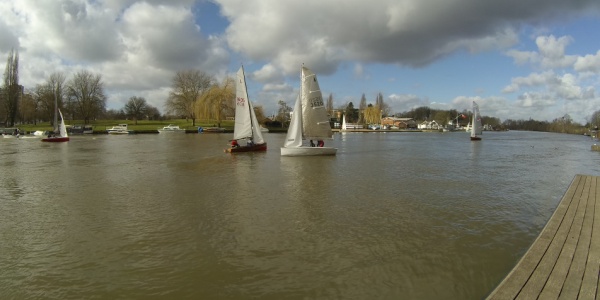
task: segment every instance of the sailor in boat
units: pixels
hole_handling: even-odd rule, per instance
[[[247,146],[249,147],[253,146],[253,141],[250,137],[247,141]]]
[[[237,139],[236,141],[235,139],[231,141],[231,148],[236,148],[240,147],[240,146],[237,141]]]
[[[324,141],[322,140],[318,140],[317,146],[320,147],[324,147]]]
[[[310,143],[311,147],[315,147],[315,145],[313,141],[314,140],[310,140]]]

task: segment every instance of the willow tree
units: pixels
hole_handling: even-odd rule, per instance
[[[8,57],[4,76],[4,84],[2,91],[3,108],[6,113],[5,122],[10,127],[14,126],[18,112],[19,104],[19,99],[22,93],[22,89],[19,84],[18,67],[18,62],[19,58],[18,53],[11,50]]]
[[[377,124],[381,123],[381,111],[378,105],[373,106],[372,104],[369,104],[365,110],[364,113],[364,121],[368,124]]]
[[[172,81],[171,91],[165,105],[166,107],[167,113],[183,116],[192,119],[192,124],[194,127],[201,100],[203,99],[203,95],[211,88],[213,82],[213,78],[205,73],[198,70],[187,70],[183,71],[178,71]]]
[[[200,97],[198,102],[197,109],[198,116],[204,119],[211,119],[216,121],[218,127],[222,126],[220,122],[228,116],[234,116],[235,112],[235,104],[236,82],[234,78],[226,77],[221,84],[215,84],[211,85],[207,92],[203,93]]]
[[[105,109],[106,103],[106,98],[104,91],[103,83],[101,79],[101,75],[95,75],[85,70],[79,72],[71,79],[67,85],[67,101],[69,106],[83,119],[85,124],[88,124],[90,120],[99,115]]]

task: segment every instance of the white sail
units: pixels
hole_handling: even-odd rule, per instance
[[[481,118],[478,105],[473,101],[472,105],[473,115],[471,131],[471,137],[475,137],[481,135],[482,133],[482,125]]]
[[[68,137],[68,136],[63,116],[60,110],[58,108],[58,112],[60,115],[61,120],[60,129],[60,137]]]
[[[346,129],[347,131],[347,127],[345,115],[343,115],[342,127],[341,129],[345,131]]]
[[[256,117],[256,115],[253,107],[250,101],[248,101],[250,114],[251,117],[252,129],[253,142],[256,144],[260,144],[264,143],[264,138],[263,138],[261,129]]]
[[[290,148],[295,147],[302,147],[302,111],[300,98],[299,94],[295,103],[293,112],[290,124],[284,145],[284,147]]]
[[[303,135],[304,139],[315,140],[331,139],[333,135],[320,89],[316,76],[311,70],[303,66],[302,69],[302,78],[301,76],[302,85],[301,90]]]
[[[252,138],[254,143],[259,144],[264,143],[264,141],[255,113],[248,97],[243,66],[237,71],[236,98],[236,108],[235,115],[234,134],[233,139],[238,140]]]

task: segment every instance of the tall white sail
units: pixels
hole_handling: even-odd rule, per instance
[[[233,139],[237,140],[242,139],[252,138],[254,143],[259,144],[265,143],[254,111],[248,96],[244,70],[242,65],[237,73],[236,94],[236,104],[235,119]]]
[[[60,110],[58,108],[58,112],[60,115],[61,120],[60,129],[60,137],[68,137],[68,136],[64,120],[63,116]]]
[[[256,144],[260,144],[264,143],[264,139],[261,132],[259,123],[258,123],[254,109],[251,102],[249,100],[248,103],[250,113],[250,117],[252,126],[251,125],[252,130],[253,142]]]
[[[473,101],[472,105],[473,115],[472,125],[471,132],[471,137],[473,137],[478,136],[482,134],[482,125],[481,118],[478,105]]]
[[[290,124],[284,145],[284,147],[298,147],[302,146],[302,111],[300,98],[299,94],[295,103],[293,112]]]
[[[347,131],[347,127],[345,115],[343,115],[343,118],[342,125],[341,129],[345,131],[346,129]]]
[[[307,68],[303,66],[301,80],[302,83],[301,88],[302,114],[303,135],[305,139],[314,140],[331,139],[333,135],[324,103],[319,85],[315,74]]]
[[[249,102],[248,98],[244,71],[242,66],[237,72],[236,93],[236,106],[235,117],[234,132],[233,139],[237,140],[240,139],[244,139],[252,136],[252,126],[249,106],[248,102]]]

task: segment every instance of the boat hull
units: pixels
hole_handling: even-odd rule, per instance
[[[70,138],[68,137],[50,137],[48,138],[44,138],[40,141],[45,142],[68,142]]]
[[[470,137],[471,141],[477,141],[481,140],[481,137],[473,136]]]
[[[337,149],[338,148],[326,147],[281,147],[281,156],[319,156],[336,155]]]
[[[185,129],[181,129],[175,130],[172,129],[168,130],[158,129],[157,131],[160,133],[185,133]]]
[[[224,150],[227,153],[234,153],[245,152],[262,151],[266,151],[267,149],[267,145],[268,144],[265,143],[261,144],[257,144],[250,146],[245,146],[234,148],[228,148]]]

